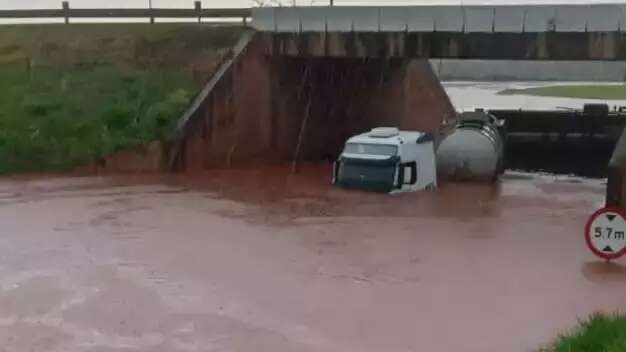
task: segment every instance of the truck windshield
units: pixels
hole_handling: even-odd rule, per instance
[[[356,143],[347,143],[344,150],[344,153],[357,154],[381,155],[386,156],[393,156],[397,155],[397,146],[393,145],[376,144]]]
[[[342,157],[340,166],[338,170],[338,175],[337,183],[344,187],[366,189],[378,191],[388,192],[392,190],[394,186],[395,174],[399,159],[398,156],[383,160],[351,158]]]

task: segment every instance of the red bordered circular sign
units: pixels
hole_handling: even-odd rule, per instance
[[[604,208],[595,212],[588,220],[585,229],[585,236],[587,244],[591,251],[596,255],[604,259],[609,260],[618,258],[626,254],[626,210],[621,208]]]

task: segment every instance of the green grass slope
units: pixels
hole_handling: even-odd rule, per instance
[[[25,172],[65,170],[91,161],[120,149],[134,147],[151,140],[166,138],[173,132],[175,122],[204,82],[208,79],[242,33],[242,29],[183,24],[77,24],[70,25],[0,26],[0,174]]]

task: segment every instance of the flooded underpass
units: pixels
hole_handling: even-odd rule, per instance
[[[290,164],[205,172],[192,175],[24,179],[8,178],[0,179],[0,220],[4,234],[0,238],[0,272],[3,278],[0,294],[0,338],[6,351],[477,351],[532,351],[595,310],[626,309],[626,268],[622,260],[610,265],[599,262],[585,248],[581,230],[589,213],[604,204],[604,180],[508,172],[497,185],[443,184],[438,191],[392,196],[341,190],[329,186],[330,164],[305,164],[296,175],[290,175]]]
[[[74,85],[72,63],[91,72],[99,65],[108,67],[107,57],[123,56],[121,78],[127,88],[127,69],[152,68],[150,76],[173,69],[191,73],[202,87],[189,88],[190,103],[173,130],[163,128],[174,140],[156,141],[132,151],[123,148],[80,169],[89,175],[0,176],[0,350],[10,352],[150,352],[225,351],[248,352],[410,352],[520,352],[535,351],[594,311],[626,310],[626,260],[604,263],[587,251],[582,232],[587,217],[604,203],[606,184],[604,177],[604,149],[560,149],[533,143],[506,150],[508,171],[494,184],[440,182],[436,190],[390,195],[345,190],[331,186],[331,164],[349,137],[382,125],[436,133],[411,140],[437,144],[441,123],[455,121],[456,112],[478,108],[526,109],[512,94],[504,104],[496,104],[499,86],[462,83],[456,86],[440,82],[426,58],[385,58],[387,49],[358,58],[351,55],[362,48],[346,46],[346,57],[304,55],[303,45],[281,55],[268,53],[268,43],[244,28],[233,43],[195,31],[182,36],[165,29],[166,37],[132,37],[124,33],[82,38],[83,29],[65,25],[55,43],[45,27],[23,47],[10,43],[1,48],[11,58],[27,58],[27,82],[31,65],[59,70],[59,94]],[[176,115],[160,102],[185,105],[187,97],[163,76],[165,102],[156,95],[144,104],[144,86],[140,81],[117,100],[100,88],[91,93],[93,104],[39,103],[60,118],[74,106],[99,105],[116,116],[116,105],[130,104],[137,135],[119,146],[158,137],[146,135],[138,121],[153,115]],[[63,136],[48,139],[32,126],[23,130],[40,147],[60,147]],[[98,150],[110,150],[109,129],[95,126],[94,134],[108,136]],[[158,64],[195,50],[198,54],[165,67]],[[323,47],[325,53],[342,47],[328,38]],[[33,110],[18,102],[27,100],[17,89],[16,109]],[[68,159],[79,149],[92,152],[71,140]],[[572,101],[557,102],[558,106],[534,105],[538,109],[557,109]],[[128,173],[150,170],[173,173],[142,175]],[[35,103],[46,97],[33,90]],[[76,102],[68,92],[61,101]],[[97,51],[109,54],[92,60]],[[69,32],[81,34],[79,42]]]
[[[378,61],[286,60],[273,64],[286,72],[281,76],[251,52],[246,65],[237,65],[193,118],[197,125],[180,151],[181,174],[71,177],[0,178],[0,276],[0,340],[5,351],[109,352],[114,351],[265,351],[516,352],[534,351],[593,312],[626,309],[626,262],[601,263],[585,247],[582,230],[587,217],[604,203],[606,180],[508,170],[496,184],[442,183],[437,190],[394,195],[342,190],[331,186],[331,163],[301,163],[293,169],[290,160],[315,160],[336,152],[347,135],[392,121],[409,130],[438,125],[450,108],[425,62],[389,62],[383,71]],[[508,168],[602,177],[603,154],[584,147],[581,153],[534,145],[511,152]],[[581,169],[555,162],[564,154],[576,155]],[[392,107],[395,114],[382,116],[372,97],[384,99],[379,109]],[[273,164],[256,156],[279,156],[283,163]],[[378,88],[371,96],[359,90],[372,85]],[[346,116],[344,125],[333,123],[332,116]],[[337,104],[315,104],[335,99]]]

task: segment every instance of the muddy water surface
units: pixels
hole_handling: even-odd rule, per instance
[[[599,262],[584,248],[581,231],[587,216],[603,202],[603,181],[511,173],[497,186],[444,184],[439,191],[392,196],[339,190],[329,187],[329,166],[307,165],[295,176],[288,176],[288,167],[269,167],[261,169],[216,171],[191,177],[107,177],[0,180],[0,340],[5,351],[467,351],[471,352],[532,351],[592,311],[626,309],[626,261],[609,265]]]

